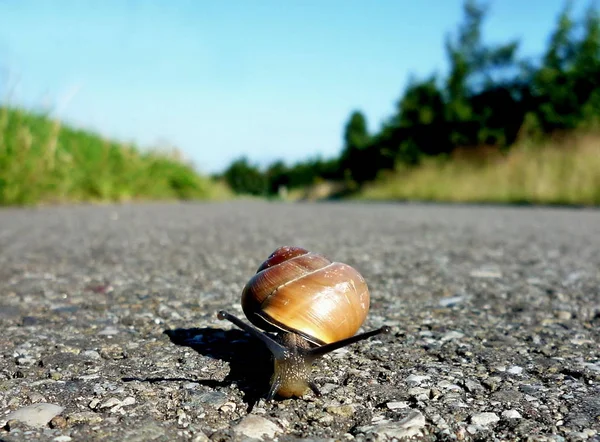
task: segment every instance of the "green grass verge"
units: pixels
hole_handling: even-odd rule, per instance
[[[571,136],[560,141],[547,141],[539,144],[523,143],[515,146],[506,154],[494,154],[484,159],[452,158],[446,160],[430,159],[414,169],[400,169],[366,186],[356,197],[360,199],[379,200],[407,200],[475,203],[479,202],[535,204],[582,205],[600,205],[600,133],[586,133]]]
[[[230,197],[231,193],[226,186],[198,174],[191,165],[184,163],[179,157],[177,152],[142,150],[133,145],[107,140],[96,134],[67,127],[43,115],[14,108],[0,107],[0,205],[27,205],[45,203],[86,202],[105,202],[143,200],[202,199],[222,199]]]

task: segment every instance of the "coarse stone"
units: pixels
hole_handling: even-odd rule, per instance
[[[486,426],[493,424],[499,421],[501,419],[495,413],[491,412],[484,412],[482,413],[478,413],[471,416],[471,422],[475,425]]]
[[[233,427],[233,430],[236,434],[250,438],[261,439],[271,439],[281,432],[281,428],[279,426],[267,419],[262,417],[249,414],[243,418],[240,422]]]
[[[20,408],[8,414],[3,418],[7,421],[15,420],[24,423],[29,426],[34,427],[44,427],[56,416],[60,414],[65,409],[62,406],[50,403],[38,403]]]
[[[377,426],[373,429],[373,433],[391,439],[402,439],[422,435],[422,428],[425,427],[426,422],[425,418],[421,412],[413,410],[404,418],[397,422],[385,423]]]
[[[505,419],[521,419],[522,417],[518,410],[513,409],[509,409],[502,412],[501,416]]]

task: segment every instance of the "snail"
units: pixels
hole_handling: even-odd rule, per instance
[[[260,265],[256,273],[243,288],[241,301],[243,312],[253,326],[222,310],[217,313],[220,320],[227,320],[262,341],[274,356],[274,371],[270,381],[270,388],[266,397],[269,402],[276,394],[283,398],[302,397],[311,389],[316,396],[320,396],[320,390],[310,378],[312,364],[318,357],[337,349],[382,333],[389,333],[390,328],[386,326],[360,334],[355,335],[367,316],[370,304],[370,296],[366,282],[356,269],[344,263],[333,262],[323,256],[299,247],[284,246],[277,249]],[[277,333],[275,339],[258,329]]]

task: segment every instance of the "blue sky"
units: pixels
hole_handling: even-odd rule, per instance
[[[242,154],[260,166],[281,158],[288,163],[317,156],[330,157],[340,153],[343,127],[351,111],[358,108],[366,114],[371,130],[377,130],[383,120],[390,116],[410,74],[425,76],[434,71],[445,72],[444,35],[455,30],[462,17],[462,0],[98,0],[0,0],[0,93],[4,99],[20,105],[53,110],[54,114],[74,125],[95,130],[106,136],[147,146],[165,144],[176,145],[203,172],[218,172]],[[545,45],[564,0],[493,0],[483,33],[486,41],[505,42],[516,37],[521,40],[521,54],[539,54]],[[578,11],[588,3],[577,0]]]

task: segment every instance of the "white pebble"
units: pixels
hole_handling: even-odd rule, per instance
[[[438,302],[440,306],[445,307],[451,307],[458,304],[462,302],[465,298],[464,296],[455,296],[453,297],[449,297],[440,299]]]
[[[442,336],[441,341],[443,342],[458,339],[462,339],[460,338],[464,337],[464,333],[457,331],[451,331],[449,332],[448,332]]]
[[[274,423],[265,418],[249,414],[244,417],[238,424],[233,427],[234,433],[250,438],[260,439],[264,438],[271,439],[278,433],[281,433],[281,428]]]
[[[87,350],[82,353],[82,355],[90,359],[96,360],[100,360],[101,358],[100,354],[95,350]]]
[[[420,428],[424,427],[426,423],[424,415],[418,411],[412,411],[411,413],[397,423],[404,428],[415,427]]]
[[[428,379],[430,379],[430,376],[426,375],[416,375],[412,374],[414,375],[409,375],[405,380],[406,383],[414,383],[419,384]]]
[[[508,409],[510,410],[506,410],[502,413],[502,417],[506,419],[518,419],[522,418],[521,414],[516,410],[512,409]]]
[[[498,278],[502,278],[502,273],[499,271],[491,269],[477,269],[472,271],[471,270],[470,276],[476,278],[489,278],[493,279]]]
[[[100,402],[100,399],[96,398],[91,401],[90,402],[88,406],[90,407],[88,408],[95,409],[97,407]]]
[[[47,403],[38,403],[32,405],[20,408],[5,416],[5,421],[13,420],[17,420],[33,427],[43,427],[47,425],[50,420],[61,413],[65,409],[58,405]]]
[[[130,397],[126,397],[121,403],[121,406],[125,406],[132,405],[136,403],[136,399],[134,397],[128,396]]]
[[[403,419],[398,422],[387,422],[379,425],[374,428],[374,432],[379,435],[389,439],[397,439],[399,440],[422,435],[421,429],[425,426],[426,423],[424,415],[418,411],[413,411]]]
[[[518,366],[511,366],[507,371],[508,373],[516,375],[520,375],[522,373],[523,369],[522,367]]]
[[[119,330],[117,328],[109,326],[102,330],[103,331],[98,332],[98,335],[102,335],[111,336],[119,334]]]
[[[406,401],[391,401],[393,402],[389,402],[385,405],[391,410],[408,408],[409,407],[409,403]]]
[[[35,358],[31,356],[25,356],[17,358],[17,365],[32,365],[36,363],[37,362],[36,358]]]
[[[498,422],[500,420],[498,416],[494,413],[490,412],[482,412],[484,413],[479,413],[471,416],[471,423],[476,425],[485,426]]]
[[[235,411],[236,407],[236,404],[233,402],[226,402],[226,403],[222,405],[219,409],[220,411],[227,412],[231,412]]]
[[[119,399],[112,397],[110,398],[100,405],[100,408],[108,408],[113,407],[119,405],[121,405],[121,401]]]

